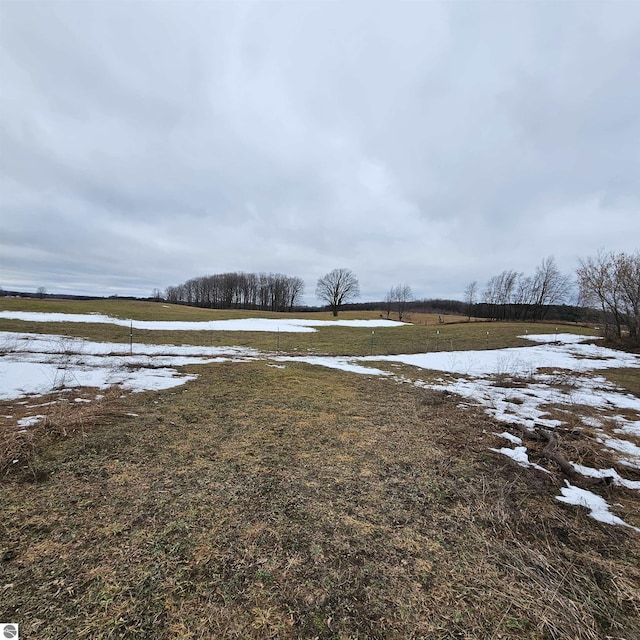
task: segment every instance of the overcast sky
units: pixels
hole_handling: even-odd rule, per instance
[[[335,267],[349,267],[359,276],[363,300],[379,299],[395,283],[409,283],[417,297],[461,298],[465,285],[508,269],[532,273],[544,257],[554,255],[562,272],[573,273],[580,259],[601,249],[632,251],[640,247],[640,1],[616,2],[179,2],[34,2],[0,1],[0,287],[13,289],[105,295],[144,295],[195,276],[228,271],[280,272],[305,279],[307,303],[314,304],[316,279]]]

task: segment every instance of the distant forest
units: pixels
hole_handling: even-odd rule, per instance
[[[444,299],[422,299],[406,302],[405,319],[411,323],[410,313],[423,313],[447,315],[458,315],[465,318],[469,317],[495,320],[497,316],[509,320],[524,319],[525,309],[518,309],[518,305],[506,305],[503,310],[499,306],[482,303],[474,303],[470,309],[468,303],[456,300]],[[544,320],[551,321],[582,322],[595,322],[603,320],[600,310],[569,305],[550,305],[545,308]],[[380,311],[381,316],[386,314],[386,302],[378,301],[373,302],[345,304],[341,309],[357,311],[357,310]],[[318,308],[308,309],[313,311]],[[532,320],[528,316],[526,320]]]
[[[291,311],[300,304],[305,282],[300,277],[293,277],[282,274],[233,272],[193,278],[180,285],[167,287],[165,294],[166,301],[213,309],[243,309],[277,311]]]

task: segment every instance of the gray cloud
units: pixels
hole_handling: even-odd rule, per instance
[[[310,303],[317,278],[336,266],[348,266],[359,275],[364,298],[381,298],[392,283],[409,282],[419,297],[460,297],[467,281],[484,281],[504,268],[531,272],[543,257],[553,254],[563,271],[572,272],[579,258],[601,249],[635,250],[640,236],[640,81],[640,6],[636,3],[399,3],[395,2],[75,3],[54,1],[0,4],[0,142],[1,286],[140,296],[197,275],[232,270],[280,271],[305,278]]]

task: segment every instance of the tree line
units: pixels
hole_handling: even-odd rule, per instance
[[[179,285],[166,287],[165,298],[168,302],[215,309],[229,309],[233,308],[275,311],[290,311],[300,304],[304,290],[304,281],[300,278],[277,273],[255,273],[233,272],[197,277],[193,278]]]
[[[472,315],[497,320],[518,320],[537,321],[545,319],[551,307],[561,305],[567,301],[573,291],[573,283],[570,277],[560,272],[552,256],[543,260],[532,276],[512,270],[506,270],[490,278],[481,293],[476,280],[466,287],[464,295],[468,318]]]
[[[483,291],[479,290],[477,281],[470,283],[465,290],[465,303],[467,316],[485,317],[496,320],[523,320],[534,321],[550,319],[551,313],[554,319],[576,320],[578,315],[586,316],[596,314],[592,319],[604,324],[605,336],[621,339],[627,339],[635,345],[640,345],[640,250],[633,253],[600,251],[596,256],[580,259],[575,282],[570,276],[560,273],[552,257],[544,259],[531,277],[509,269],[489,279]],[[578,294],[577,307],[565,304],[576,295],[576,284]]]
[[[233,308],[275,311],[292,311],[295,307],[300,306],[304,290],[304,282],[300,277],[281,274],[231,272],[193,278],[177,286],[169,286],[165,291],[164,299],[168,302],[215,309],[229,309]],[[359,296],[359,283],[354,273],[350,269],[340,268],[332,271],[317,280],[316,296],[328,305],[335,317],[343,304]],[[161,296],[159,290],[154,290],[153,297],[159,300]]]
[[[598,312],[608,334],[619,338],[628,337],[636,344],[640,344],[640,250],[631,255],[621,252],[600,252],[597,256],[581,260],[576,276],[579,293],[578,307],[566,303],[575,296],[575,282],[571,277],[560,272],[553,257],[544,258],[531,276],[510,269],[490,278],[481,292],[477,280],[465,287],[464,302],[447,300],[415,301],[410,285],[405,284],[393,285],[381,303],[366,303],[359,308],[383,308],[388,318],[393,308],[401,320],[406,310],[437,306],[455,313],[465,312],[469,320],[471,316],[502,320],[537,321],[551,319],[579,321],[587,318],[583,315]],[[301,304],[305,282],[300,278],[279,274],[233,272],[193,278],[180,285],[166,288],[165,299],[169,302],[219,309],[237,308],[276,311],[290,311]],[[360,296],[359,280],[351,270],[340,267],[317,280],[316,295],[337,316],[340,309]]]

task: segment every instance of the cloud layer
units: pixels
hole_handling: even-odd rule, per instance
[[[145,295],[197,275],[235,270],[283,272],[305,278],[310,304],[317,278],[335,267],[350,267],[359,277],[364,299],[381,299],[392,284],[408,282],[418,297],[460,297],[466,284],[509,268],[531,273],[544,256],[554,255],[562,271],[573,272],[579,259],[602,249],[635,250],[640,236],[640,81],[640,3],[365,3],[25,2],[0,4],[1,282],[2,287],[84,293]]]

